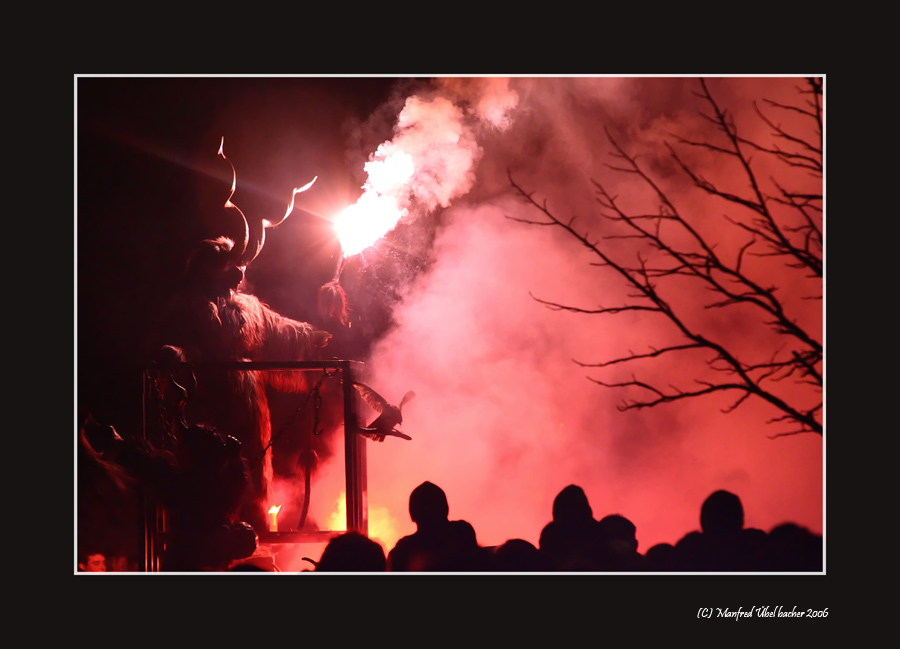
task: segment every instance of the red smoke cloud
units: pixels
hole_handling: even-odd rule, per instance
[[[368,445],[368,499],[371,521],[389,516],[394,532],[380,539],[388,551],[397,538],[414,530],[406,509],[410,490],[427,479],[441,486],[449,497],[451,517],[471,521],[482,545],[495,545],[517,536],[537,544],[541,527],[550,520],[552,499],[568,483],[583,486],[597,517],[621,512],[635,523],[641,551],[659,542],[672,542],[699,526],[699,505],[712,490],[728,489],[743,498],[747,525],[765,530],[789,520],[823,533],[823,438],[812,434],[769,439],[777,431],[765,422],[775,413],[753,400],[729,415],[720,412],[734,400],[713,397],[624,413],[616,409],[623,395],[586,380],[590,372],[572,363],[572,358],[590,362],[662,343],[671,333],[664,322],[631,314],[598,317],[550,311],[529,296],[588,308],[622,299],[625,286],[588,265],[593,259],[559,231],[514,222],[506,216],[534,217],[511,195],[506,170],[521,184],[541,195],[560,216],[578,215],[588,227],[596,210],[590,179],[602,180],[628,203],[653,206],[655,198],[628,178],[607,169],[609,146],[602,129],[606,125],[629,151],[644,155],[660,183],[722,248],[741,245],[740,236],[722,226],[723,208],[693,190],[660,153],[660,142],[672,132],[696,138],[709,127],[698,115],[697,79],[517,78],[443,81],[409,101],[421,109],[455,106],[468,115],[461,141],[477,164],[470,175],[429,176],[453,199],[443,214],[430,271],[412,283],[393,313],[396,326],[377,344],[366,362],[366,381],[394,400],[411,388],[419,395],[405,408],[403,430],[414,438]],[[765,137],[764,125],[753,115],[752,101],[764,98],[795,104],[798,79],[710,79],[710,91],[733,112],[747,137]],[[713,323],[725,340],[769,347],[774,342],[737,317]],[[783,286],[792,310],[822,340],[822,302],[797,300],[792,286]],[[731,183],[736,174],[707,151],[691,151],[686,158],[714,182]],[[664,386],[685,367],[665,358],[650,366]],[[426,152],[427,131],[417,131],[418,152]],[[778,267],[759,269],[777,284]],[[392,145],[409,136],[399,126]],[[451,183],[454,177],[465,179],[457,193]]]
[[[390,279],[402,297],[392,309],[393,326],[373,345],[361,379],[395,402],[410,388],[418,394],[404,409],[403,431],[413,439],[367,443],[369,532],[389,550],[399,537],[414,530],[406,508],[411,489],[428,479],[447,491],[451,517],[471,521],[483,546],[519,537],[536,544],[556,494],[569,483],[583,486],[597,518],[617,511],[635,522],[641,552],[698,528],[700,504],[713,490],[728,489],[742,497],[748,526],[765,529],[789,520],[824,533],[824,438],[811,434],[769,439],[779,429],[765,423],[776,413],[752,399],[731,414],[720,412],[734,400],[716,396],[636,411],[619,412],[623,393],[600,387],[586,377],[600,375],[571,361],[595,362],[672,340],[672,329],[663,321],[633,313],[597,317],[549,310],[530,296],[586,308],[619,303],[628,292],[621,280],[590,265],[596,259],[558,229],[526,225],[506,217],[536,218],[513,193],[507,172],[564,219],[573,216],[590,228],[598,208],[591,179],[599,180],[629,208],[656,210],[659,201],[632,177],[608,169],[610,148],[604,128],[641,160],[660,185],[727,254],[745,241],[722,223],[731,208],[692,189],[661,147],[674,133],[697,140],[710,132],[696,78],[461,78],[436,80],[377,110],[357,134],[369,160],[353,160],[361,182],[350,189],[333,180],[352,166],[331,140],[339,112],[320,109],[333,98],[324,93],[291,103],[286,89],[294,79],[281,79],[272,95],[260,95],[267,80],[259,80],[246,92],[215,92],[217,111],[183,127],[204,144],[197,158],[208,162],[223,132],[238,170],[238,198],[241,208],[280,216],[291,188],[317,174],[316,188],[303,194],[301,210],[327,218],[352,202],[367,179],[364,165],[400,150],[416,159],[416,173],[394,194],[405,212],[403,241],[389,233],[382,247],[362,253],[372,261],[390,247],[415,242],[422,251],[438,222],[427,272],[414,269]],[[320,249],[298,252],[288,233],[302,224],[298,213],[272,233],[260,258],[248,272],[247,289],[291,317],[305,319],[312,310],[297,306],[304,256],[328,259],[333,242],[314,242]],[[796,104],[799,78],[711,78],[707,85],[749,138],[769,138],[768,129],[756,116],[752,103],[764,98]],[[331,525],[343,488],[342,444],[321,464],[313,487],[309,515],[322,529]],[[762,265],[759,276],[777,285],[793,316],[823,340],[823,302],[803,299],[811,290],[805,283],[783,282],[782,267]],[[747,319],[697,310],[695,314],[727,342],[766,351],[774,340]],[[739,193],[747,190],[734,167],[701,149],[678,150],[710,180]],[[180,206],[166,227],[186,229],[195,207],[221,204],[221,187],[212,182],[207,192],[194,190],[196,205]],[[283,506],[278,525],[287,530],[295,523],[298,484],[276,484]],[[693,369],[672,356],[647,365],[663,386]],[[321,547],[278,548],[282,570],[308,569],[301,556],[320,557]],[[99,312],[106,340],[143,324],[137,316],[124,326],[101,308]],[[126,197],[128,182],[109,193],[105,174],[96,184],[80,180],[80,201],[92,191]],[[161,102],[149,116],[171,110],[183,121],[179,103],[154,90],[141,100]],[[113,108],[96,119],[111,130],[127,114],[116,107],[129,93],[114,93]],[[753,159],[761,178],[785,176],[760,153]],[[149,264],[171,247],[169,239],[144,246]],[[798,171],[789,178],[821,193],[823,183]],[[113,258],[103,278],[120,278],[122,261]],[[87,237],[79,237],[79,263],[104,258],[82,253]],[[359,301],[350,304],[359,318],[373,317]],[[780,112],[779,123],[792,127],[797,117]],[[624,368],[605,377],[614,381],[629,376]],[[704,297],[690,292],[677,298],[687,303]],[[130,348],[123,344],[110,355],[126,356]],[[78,298],[89,304],[91,284]],[[146,217],[152,232],[160,215]],[[129,197],[139,207],[146,195]],[[331,279],[333,264],[320,279]]]

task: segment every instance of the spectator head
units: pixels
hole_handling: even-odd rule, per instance
[[[499,572],[528,572],[539,571],[541,567],[539,549],[527,540],[519,538],[514,538],[506,541],[494,549],[493,555],[494,561],[494,569]]]
[[[349,531],[332,538],[326,546],[316,566],[316,572],[384,572],[386,568],[386,557],[382,546],[377,542],[358,532]]]
[[[409,511],[411,520],[419,526],[443,522],[448,520],[449,506],[445,492],[440,487],[426,480],[411,492],[409,500]]]
[[[100,552],[91,550],[79,554],[78,567],[81,572],[107,572],[107,563],[106,556]]]
[[[573,484],[569,485],[562,489],[554,499],[552,511],[554,521],[566,523],[569,522],[580,522],[589,519],[593,520],[593,513],[587,497],[582,488]]]
[[[744,526],[744,511],[740,498],[731,492],[723,490],[718,490],[709,495],[701,507],[700,521],[702,533],[712,536],[726,536],[738,533]]]
[[[646,562],[646,569],[649,571],[670,572],[678,569],[677,558],[675,546],[670,543],[662,542],[654,545],[647,550],[645,554]]]
[[[625,517],[619,514],[611,514],[601,519],[598,523],[601,535],[609,548],[615,553],[620,554],[636,552],[638,547],[638,542],[636,538],[636,527],[632,521]]]

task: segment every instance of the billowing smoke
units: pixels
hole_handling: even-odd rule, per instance
[[[752,400],[731,414],[721,412],[735,399],[714,397],[621,413],[622,394],[588,381],[592,372],[573,363],[598,361],[672,340],[668,323],[636,313],[597,316],[549,310],[533,297],[589,309],[622,301],[628,292],[621,281],[591,265],[596,259],[558,229],[523,224],[513,218],[538,218],[511,191],[509,176],[544,199],[556,213],[601,233],[591,179],[598,179],[630,206],[657,209],[657,199],[627,175],[613,171],[607,132],[642,159],[665,191],[698,214],[698,225],[716,240],[723,208],[697,195],[660,146],[675,133],[698,138],[709,125],[699,114],[696,79],[494,78],[440,80],[410,96],[397,117],[393,138],[378,145],[365,168],[368,176],[356,219],[381,213],[373,203],[387,201],[389,217],[378,225],[370,242],[341,243],[349,257],[402,223],[414,228],[418,217],[440,215],[427,271],[402,288],[403,299],[394,306],[391,326],[366,360],[365,381],[395,402],[410,388],[418,394],[405,408],[402,430],[414,439],[368,443],[368,498],[370,533],[389,550],[400,536],[415,531],[407,510],[409,492],[426,479],[440,485],[448,495],[451,517],[471,521],[483,546],[521,537],[537,545],[541,528],[550,520],[553,497],[569,483],[585,488],[596,518],[619,512],[636,523],[640,551],[660,542],[673,542],[699,526],[700,503],[715,489],[730,489],[743,499],[747,525],[764,529],[789,520],[823,532],[823,439],[813,434],[770,439],[772,411]],[[746,126],[746,135],[759,135],[751,103],[764,96],[790,104],[797,79],[711,79],[710,87]],[[728,182],[731,171],[705,152],[689,151],[684,155],[713,181]],[[648,367],[663,387],[684,368],[666,356]],[[749,335],[741,319],[727,319],[718,324],[724,338],[736,343]],[[821,338],[822,302],[808,301],[800,315]],[[340,493],[343,476],[337,462],[319,477],[324,491]],[[331,500],[312,506],[320,524],[336,506]],[[741,245],[723,232],[718,243],[725,248]],[[606,378],[627,379],[631,370],[622,370]],[[754,338],[749,344],[771,345],[771,341]]]
[[[356,255],[393,229],[401,222],[411,224],[424,214],[430,214],[439,208],[448,208],[453,200],[466,194],[476,181],[475,169],[482,154],[474,129],[486,124],[501,130],[509,126],[509,111],[516,106],[517,96],[506,88],[505,80],[485,79],[476,81],[478,93],[472,102],[464,94],[470,88],[457,82],[445,84],[446,92],[409,96],[397,118],[392,139],[379,145],[364,166],[367,177],[359,200],[336,217],[335,226],[344,256]]]

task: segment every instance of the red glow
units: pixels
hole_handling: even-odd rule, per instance
[[[471,521],[482,545],[495,545],[514,537],[537,543],[557,492],[571,483],[584,488],[596,518],[619,512],[635,522],[640,552],[699,528],[700,503],[715,489],[729,489],[743,500],[747,526],[766,530],[790,520],[821,534],[825,527],[824,438],[813,433],[771,440],[773,409],[753,398],[726,415],[734,399],[714,397],[621,413],[621,393],[591,383],[592,372],[571,361],[596,361],[651,345],[674,335],[666,322],[635,312],[602,317],[548,310],[531,296],[591,309],[616,303],[629,289],[596,266],[582,247],[553,228],[531,227],[506,218],[524,216],[509,187],[508,171],[581,229],[599,216],[592,179],[602,180],[632,211],[659,210],[658,197],[638,186],[633,177],[610,170],[610,147],[603,127],[613,125],[624,146],[646,162],[659,184],[729,260],[746,240],[740,231],[724,227],[734,207],[696,190],[664,152],[673,132],[695,140],[708,135],[709,124],[698,109],[695,78],[616,78],[578,77],[432,79],[388,117],[388,128],[365,131],[394,134],[367,142],[366,183],[358,200],[332,219],[344,258],[358,254],[398,227],[439,212],[440,221],[426,268],[396,291],[403,297],[390,308],[391,329],[372,345],[361,380],[392,396],[414,389],[418,397],[404,409],[403,431],[413,439],[367,442],[367,508],[370,534],[388,551],[399,538],[416,530],[407,510],[410,491],[426,479],[442,487],[449,498],[450,518]],[[263,167],[252,178],[268,178],[264,164],[285,168],[283,181],[250,190],[282,196],[296,183],[296,167],[280,163],[308,140],[316,143],[307,161],[319,176],[293,192],[284,220],[293,210],[296,195],[319,183],[303,200],[322,201],[310,213],[331,215],[348,202],[346,186],[359,191],[359,180],[333,182],[347,172],[343,136],[332,121],[333,141],[304,132],[294,113],[281,122],[252,127],[248,109],[285,104],[253,97],[216,112],[221,121],[245,132],[231,144],[256,142],[257,134],[276,133],[274,141],[291,140],[276,156],[266,148],[239,161]],[[759,118],[754,107],[763,97],[787,106],[800,102],[796,90],[802,79],[776,77],[710,78],[710,88],[741,129],[741,136],[777,148],[784,145]],[[334,435],[336,452],[314,474],[308,521],[319,529],[346,529],[345,480],[340,433]],[[774,285],[798,321],[823,340],[824,301],[807,299],[807,283],[784,283],[784,269],[763,256],[748,256],[763,286]],[[772,350],[773,336],[722,310],[694,308],[688,317],[708,320],[715,336],[742,349]],[[739,170],[702,149],[686,147],[684,156],[706,179],[742,195],[748,190]],[[300,294],[298,283],[320,275],[270,271],[260,262],[251,287],[264,299]],[[760,150],[752,154],[759,177],[822,193],[823,181],[800,167],[786,172]],[[276,482],[273,494],[284,531],[297,523],[304,481],[293,476],[290,486]],[[91,324],[102,332],[94,353],[79,353],[79,364],[107,354],[111,336],[130,330],[99,308],[95,323],[79,324],[80,338]],[[690,374],[686,359],[665,358],[647,365],[659,383]],[[119,251],[107,263],[85,264],[79,299],[97,305],[87,273],[94,264],[109,276],[122,268]],[[281,570],[303,570],[302,553],[318,558],[313,549],[301,548],[295,560],[286,547],[278,556]],[[148,238],[147,250],[132,266],[147,274],[156,260],[156,239]],[[347,325],[364,337],[367,325],[363,304],[350,304],[357,321]],[[697,305],[704,296],[675,290],[675,303]],[[115,249],[98,236],[97,248],[83,252],[109,255]],[[786,112],[777,123],[786,128],[801,116]],[[270,268],[280,268],[275,246],[268,246]],[[110,221],[130,213],[123,198]],[[327,102],[319,97],[314,113],[328,115]],[[158,223],[160,210],[152,210],[145,222]],[[90,241],[79,235],[79,257]],[[339,157],[330,172],[322,161]],[[126,230],[95,227],[97,234]]]

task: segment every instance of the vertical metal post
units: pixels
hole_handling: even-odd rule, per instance
[[[330,368],[339,370],[342,380],[344,433],[346,509],[346,530],[368,535],[368,524],[366,439],[357,433],[356,399],[359,395],[353,386],[352,361],[345,360],[341,361],[334,360],[321,363],[313,361],[258,363],[241,362],[236,369],[309,369]],[[143,501],[141,546],[144,572],[160,572],[168,524],[165,511],[151,495],[145,491]],[[160,404],[156,402],[156,394],[153,389],[153,379],[146,369],[144,373],[143,416],[143,433],[145,440],[158,433],[154,426],[156,411]],[[282,539],[274,542],[310,542],[309,538],[299,541]],[[160,441],[154,438],[150,442],[155,444]]]
[[[142,534],[140,538],[140,547],[143,572],[150,572],[152,563],[152,542],[147,499],[144,487],[141,485],[141,512]],[[148,373],[145,369],[142,375],[142,434],[145,440],[147,436],[148,401],[149,395],[149,382]]]
[[[157,514],[156,505],[149,496],[146,488],[141,484],[141,520],[143,528],[140,541],[141,555],[144,572],[157,572],[159,568],[156,543]],[[152,380],[146,369],[143,373],[142,416],[142,434],[145,441],[148,436],[148,415],[149,401],[152,397]]]
[[[350,363],[345,361],[342,365],[342,381],[344,404],[344,434],[347,530],[368,535],[367,506],[367,471],[365,439],[354,431],[357,424],[353,400],[356,393],[353,387],[353,377],[350,367]]]

